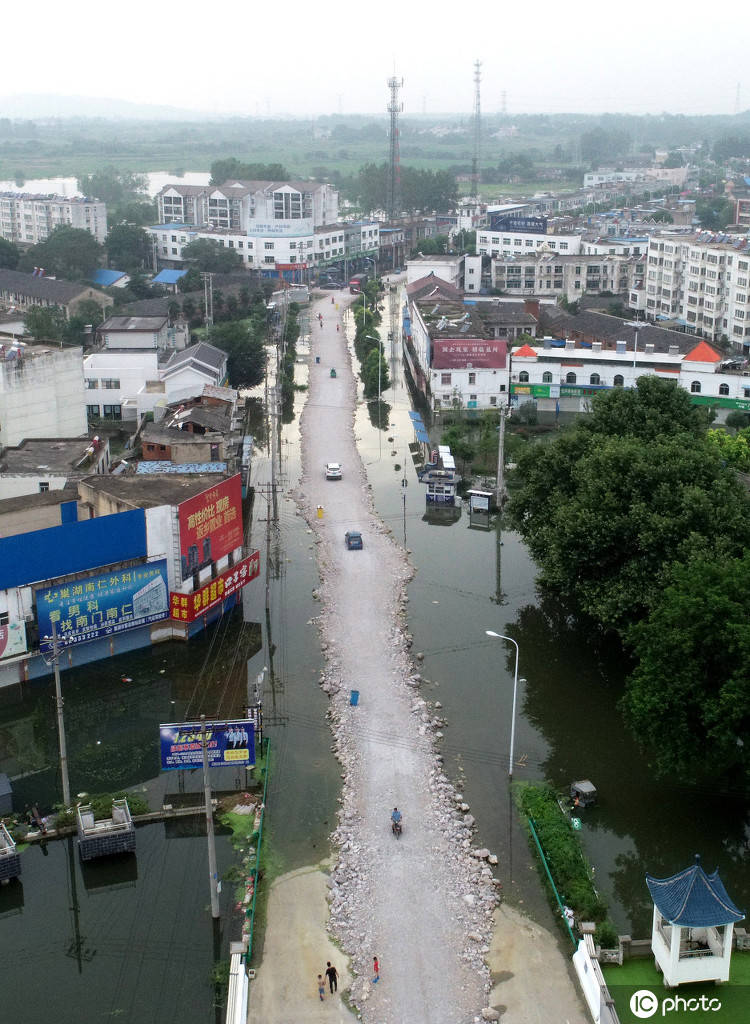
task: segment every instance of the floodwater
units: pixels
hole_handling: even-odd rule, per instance
[[[9,192],[44,195],[52,194],[70,198],[83,195],[78,188],[76,176],[67,176],[24,180],[21,186],[11,179],[0,181],[0,192]],[[180,175],[164,171],[145,172],[147,181],[146,194],[153,199],[166,183],[177,183],[185,185],[208,185],[210,178],[210,172],[185,172]]]

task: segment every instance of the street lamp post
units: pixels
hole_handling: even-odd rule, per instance
[[[633,360],[634,378],[635,376],[637,354],[638,334],[640,326],[639,321],[625,321],[623,326],[629,326],[633,328],[634,332],[634,355]]]
[[[506,635],[500,634],[490,630],[486,630],[486,635],[491,637],[505,640],[513,644],[515,648],[515,664],[513,694],[509,759],[509,782],[512,782],[514,761],[514,751],[515,729],[518,675],[519,649],[517,642],[512,638]]]

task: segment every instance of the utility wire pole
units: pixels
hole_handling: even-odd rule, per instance
[[[500,411],[500,423],[498,429],[498,458],[496,482],[496,505],[500,509],[505,500],[504,465],[504,448],[506,415],[510,412],[509,406],[503,406]]]
[[[63,713],[63,703],[59,667],[59,656],[57,632],[57,623],[52,620],[52,644],[56,702],[59,745],[61,778],[62,782],[64,808],[70,808],[71,800],[65,732]]]
[[[201,715],[201,740],[203,763],[203,780],[208,847],[209,881],[212,917],[218,920],[220,913],[218,894],[218,884],[213,813],[208,761],[208,740],[206,730],[206,722],[205,715]]]

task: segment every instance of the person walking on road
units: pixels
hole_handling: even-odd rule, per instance
[[[373,956],[373,974],[372,983],[374,984],[379,981],[379,961],[377,956]]]
[[[337,982],[338,974],[336,969],[329,960],[327,963],[327,968],[325,974],[329,982],[330,992],[332,995],[337,989]]]
[[[322,975],[318,974],[317,979],[318,990],[320,1001],[324,1001],[324,997],[325,985],[324,980]]]

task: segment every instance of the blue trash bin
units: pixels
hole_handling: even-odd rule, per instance
[[[350,693],[350,706],[358,706],[360,691],[352,689]]]

